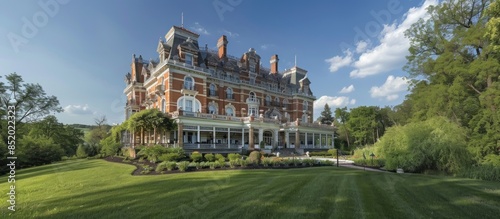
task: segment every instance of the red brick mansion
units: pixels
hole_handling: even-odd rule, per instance
[[[124,91],[127,98],[126,111],[126,118],[143,109],[156,108],[170,115],[178,123],[178,129],[156,140],[156,142],[167,143],[175,142],[186,149],[257,148],[262,141],[267,148],[285,147],[290,148],[328,148],[333,147],[332,139],[335,127],[313,123],[313,102],[316,98],[311,91],[311,82],[307,76],[307,71],[297,66],[280,72],[278,55],[273,55],[269,60],[270,68],[263,67],[263,60],[252,47],[238,57],[228,55],[226,51],[229,43],[226,36],[221,36],[217,43],[218,51],[211,50],[206,46],[200,47],[198,41],[199,35],[182,27],[173,26],[165,36],[165,39],[160,39],[157,47],[158,59],[148,61],[134,54],[131,65],[131,72],[125,76],[126,87]],[[140,144],[140,136],[128,135],[124,139],[127,144]],[[151,135],[145,141],[155,141]]]

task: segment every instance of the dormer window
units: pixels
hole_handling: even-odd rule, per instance
[[[187,53],[185,55],[185,61],[186,65],[193,65],[193,56],[191,54]]]
[[[250,64],[249,68],[250,72],[255,72],[256,68],[255,70],[255,65],[252,64],[254,63]]]

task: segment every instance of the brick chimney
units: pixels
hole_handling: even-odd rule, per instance
[[[271,73],[273,74],[278,73],[279,69],[278,71],[278,60],[279,62],[278,55],[276,54],[272,56],[270,60],[271,69],[270,72]]]
[[[227,43],[228,45],[227,37],[224,35],[222,35],[219,39],[217,43],[218,50],[218,54],[219,58],[225,58],[227,54]]]

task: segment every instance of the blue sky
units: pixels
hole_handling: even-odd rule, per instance
[[[124,116],[124,76],[129,70],[133,54],[142,55],[144,59],[157,58],[156,47],[159,39],[165,35],[172,25],[181,25],[181,13],[184,13],[184,27],[200,34],[199,43],[215,50],[217,39],[223,34],[228,36],[228,54],[239,57],[250,48],[255,48],[262,58],[263,65],[269,68],[269,59],[274,54],[278,54],[280,59],[279,66],[280,70],[293,67],[296,54],[298,66],[307,70],[312,84],[312,91],[317,98],[314,117],[318,116],[326,102],[333,108],[348,106],[349,108],[364,105],[392,106],[401,103],[407,92],[406,74],[402,69],[409,44],[403,33],[409,26],[420,18],[425,18],[425,7],[438,0],[402,0],[302,1],[226,0],[143,1],[95,0],[82,1],[72,0],[35,0],[31,1],[6,1],[0,9],[0,53],[1,75],[17,72],[27,82],[40,84],[48,94],[57,96],[65,112],[56,115],[62,123],[92,124],[95,117],[106,115],[110,124],[123,122]]]

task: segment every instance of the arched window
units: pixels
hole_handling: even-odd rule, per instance
[[[276,96],[274,103],[275,101],[275,106],[280,106],[280,99],[277,97]]]
[[[229,107],[226,107],[225,111],[227,116],[234,116],[234,112],[233,108]]]
[[[308,123],[309,122],[308,119],[308,115],[307,114],[303,114],[302,117],[302,122],[304,123]]]
[[[233,94],[233,90],[231,88],[227,88],[226,93],[226,99],[234,99]]]
[[[216,86],[214,84],[210,84],[209,89],[209,96],[216,96]]]
[[[210,104],[208,108],[209,115],[210,114],[217,114],[217,109],[215,105],[211,104]]]
[[[190,90],[194,90],[194,79],[192,77],[188,76],[187,75],[184,79],[184,89]]]
[[[250,92],[249,94],[249,98],[252,100],[256,100],[256,96],[254,92]]]
[[[303,101],[303,110],[308,110],[308,102],[307,101]]]
[[[266,106],[270,106],[271,104],[271,97],[268,95],[267,94],[265,101]]]
[[[198,100],[192,96],[183,96],[178,99],[177,102],[178,109],[182,108],[183,111],[192,112],[199,112],[201,104],[199,100]]]

